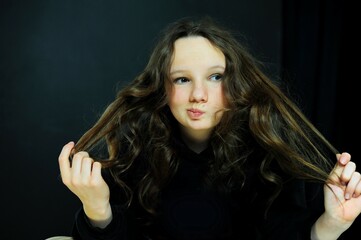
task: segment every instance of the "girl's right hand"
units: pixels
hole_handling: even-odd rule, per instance
[[[69,158],[74,146],[74,142],[70,142],[64,146],[59,156],[59,164],[62,181],[80,200],[82,202],[85,213],[94,226],[103,228],[110,223],[112,216],[111,208],[109,202],[110,193],[108,187],[101,174],[101,164],[90,158],[88,152],[79,152],[74,155],[71,164]]]

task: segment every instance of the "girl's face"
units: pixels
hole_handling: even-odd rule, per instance
[[[226,64],[224,54],[217,48],[212,45],[206,38],[200,37],[187,37],[176,40],[174,44],[174,53],[173,60],[171,64],[170,75],[171,86],[168,90],[168,104],[172,113],[180,124],[182,133],[195,139],[208,138],[214,128],[221,120],[225,107],[225,99],[222,84],[222,76],[225,70]]]

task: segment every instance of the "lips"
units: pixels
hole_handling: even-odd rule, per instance
[[[198,109],[195,109],[191,108],[193,109],[189,109],[188,108],[187,113],[191,119],[199,119],[205,112],[202,111]]]

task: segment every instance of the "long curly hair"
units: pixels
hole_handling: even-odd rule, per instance
[[[110,104],[94,126],[83,135],[75,146],[76,151],[90,151],[105,139],[108,153],[106,159],[95,159],[101,161],[104,168],[109,168],[114,179],[124,191],[128,204],[136,197],[143,208],[150,213],[155,213],[156,204],[161,190],[177,170],[179,164],[172,141],[172,135],[177,124],[167,105],[167,88],[170,78],[169,74],[174,50],[174,43],[177,39],[192,36],[200,36],[207,39],[225,55],[226,67],[222,80],[223,87],[228,109],[214,130],[210,140],[215,158],[210,167],[208,176],[211,181],[221,180],[228,186],[242,186],[246,179],[245,164],[256,146],[264,152],[258,171],[263,180],[274,185],[274,191],[269,200],[270,205],[282,189],[282,179],[270,166],[275,162],[282,171],[294,177],[325,182],[333,166],[327,158],[326,150],[336,154],[336,150],[310,122],[297,106],[281,89],[276,83],[265,75],[261,65],[239,41],[233,33],[209,18],[194,19],[184,18],[169,25],[161,34],[144,70],[117,93],[115,100]],[[135,165],[143,170],[137,173],[136,182],[131,184],[125,180],[131,178],[127,175]]]

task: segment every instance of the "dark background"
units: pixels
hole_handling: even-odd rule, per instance
[[[197,0],[160,0],[156,1],[140,0],[107,1],[93,0],[84,1],[62,0],[49,0],[17,1],[1,0],[0,5],[0,93],[1,205],[1,239],[43,239],[57,235],[70,235],[75,211],[80,207],[80,201],[60,182],[57,158],[63,145],[71,140],[76,141],[94,122],[105,107],[114,97],[117,86],[130,80],[143,69],[158,32],[168,23],[181,17],[209,15],[242,34],[255,55],[266,64],[269,74],[273,77],[281,78],[289,86],[294,98],[312,121],[340,151],[349,151],[356,163],[361,163],[360,154],[355,147],[361,128],[356,122],[360,102],[356,85],[358,81],[359,60],[350,60],[350,55],[359,56],[359,40],[355,36],[355,29],[360,28],[352,18],[354,6],[346,5],[345,1],[247,0]],[[343,235],[347,239],[355,239],[356,229],[360,227],[360,219]]]

